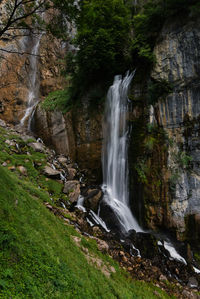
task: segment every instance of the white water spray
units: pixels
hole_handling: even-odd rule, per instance
[[[126,232],[132,229],[136,230],[138,232],[142,230],[133,216],[129,204],[128,179],[128,128],[127,124],[128,108],[128,92],[129,86],[134,75],[134,72],[130,74],[129,73],[123,78],[120,76],[116,76],[113,84],[108,91],[107,100],[107,104],[104,123],[104,141],[102,157],[104,183],[102,188],[104,192],[104,196],[103,200],[112,208],[121,226],[122,230]]]

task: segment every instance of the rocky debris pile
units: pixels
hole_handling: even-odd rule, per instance
[[[152,244],[146,244],[147,255],[151,256],[151,259],[140,255],[140,251],[134,247],[130,240],[133,236],[133,230],[131,233],[126,239],[120,240],[119,236],[114,233],[108,233],[100,227],[96,225],[92,226],[88,223],[86,213],[75,208],[70,210],[66,209],[53,207],[48,203],[46,203],[47,208],[57,216],[61,217],[67,225],[73,225],[79,233],[80,233],[86,238],[90,238],[96,240],[98,250],[109,255],[114,259],[118,261],[120,266],[125,270],[129,272],[133,279],[152,282],[158,287],[172,295],[174,295],[178,298],[189,298],[200,299],[199,292],[200,278],[190,267],[185,265],[179,261],[170,259],[169,258],[165,259],[163,255],[157,252],[152,246]],[[145,242],[140,235],[138,243],[141,242],[140,247],[142,250]],[[147,233],[146,242],[148,242],[150,237]]]

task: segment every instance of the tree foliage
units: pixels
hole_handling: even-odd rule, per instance
[[[0,0],[0,8],[3,8],[4,13],[0,23],[0,39],[8,39],[12,29],[22,30],[22,34],[24,34],[24,29],[34,30],[35,27],[40,27],[39,12],[52,8],[57,9],[50,21],[46,26],[46,30],[67,42],[69,41],[69,25],[74,26],[76,33],[72,38],[72,42],[75,47],[72,51],[68,53],[66,60],[66,69],[72,78],[73,89],[80,94],[80,88],[84,92],[94,84],[98,84],[102,82],[111,82],[114,75],[118,73],[123,73],[125,70],[136,67],[150,70],[155,61],[153,50],[156,40],[163,25],[166,19],[180,14],[184,15],[189,13],[194,15],[200,8],[198,0],[148,0],[140,8],[140,1],[137,2],[130,0],[25,0]]]
[[[133,54],[140,64],[144,65],[144,63],[149,65],[151,67],[155,62],[155,58],[153,54],[153,49],[157,38],[160,32],[165,21],[171,17],[183,16],[189,15],[191,11],[193,11],[199,7],[199,0],[148,0],[143,7],[138,13],[134,15],[133,20],[134,40],[133,38],[132,45]]]
[[[109,77],[116,73],[126,69],[129,61],[128,49],[130,42],[130,15],[129,11],[122,0],[83,0],[80,5],[80,13],[76,21],[77,27],[77,35],[74,42],[78,50],[75,55],[76,73],[76,77],[83,82],[90,81],[98,81]]]
[[[146,73],[150,71],[155,62],[153,51],[154,46],[163,25],[167,18],[174,16],[180,13],[185,14],[190,12],[192,8],[196,7],[197,0],[148,0],[143,4],[139,1],[135,2],[130,0],[84,0],[80,1],[72,0],[53,0],[54,4],[60,11],[59,20],[54,22],[59,25],[57,30],[53,23],[50,25],[51,29],[57,36],[62,35],[64,20],[67,15],[67,20],[73,23],[76,29],[75,37],[72,42],[75,47],[72,51],[67,54],[66,63],[66,68],[72,78],[72,97],[79,97],[81,93],[86,93],[91,86],[97,84],[104,82],[111,82],[115,74],[122,73],[126,70],[136,68],[139,70],[144,69]]]

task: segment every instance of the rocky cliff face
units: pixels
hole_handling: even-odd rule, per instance
[[[32,51],[34,47],[34,43],[39,39],[41,32],[36,32],[32,33],[28,30],[24,29],[19,32],[18,30],[9,31],[8,38],[1,39],[0,44],[0,70],[0,86],[1,90],[0,99],[0,118],[11,124],[17,125],[24,115],[27,105],[29,89],[31,80],[30,76],[31,72],[31,65]],[[65,54],[67,45],[62,43],[62,41],[51,37],[51,35],[43,34],[40,42],[37,63],[36,75],[37,81],[40,84],[39,97],[36,101],[41,100],[42,97],[47,95],[51,91],[61,88],[66,84],[63,78],[60,74],[62,70],[62,60]],[[47,12],[45,18],[49,18]]]
[[[57,152],[68,155],[76,161],[82,169],[89,171],[89,175],[94,181],[101,182],[101,156],[102,134],[102,119],[103,109],[102,105],[96,106],[96,108],[89,108],[89,103],[87,99],[84,99],[80,105],[75,109],[65,114],[58,112],[47,112],[39,106],[38,107],[35,114],[34,131],[39,136],[49,145],[54,147]]]
[[[1,41],[0,46],[5,51],[1,51],[1,62],[0,60],[1,67],[0,80],[1,84],[0,107],[0,114],[1,118],[11,123],[17,123],[22,116],[25,108],[25,103],[28,93],[27,87],[28,85],[27,78],[28,58],[26,54],[22,55],[16,53],[28,52],[28,43],[30,42],[30,38],[25,35],[22,39],[16,38],[10,42],[5,41]]]
[[[200,71],[200,22],[196,20],[177,20],[166,24],[162,30],[154,51],[156,57],[157,63],[151,75],[155,80],[167,80],[173,87],[173,92],[167,96],[166,100],[161,100],[150,109],[150,119],[151,125],[156,125],[166,133],[168,141],[166,145],[166,139],[160,144],[156,154],[156,146],[151,155],[147,160],[151,169],[148,175],[152,184],[150,186],[144,181],[144,185],[146,189],[146,199],[143,195],[143,207],[146,212],[146,219],[149,225],[154,228],[160,226],[177,231],[176,234],[179,239],[192,238],[188,233],[189,226],[192,225],[194,232],[194,239],[200,237],[199,231],[200,197],[200,174],[199,170],[200,160],[200,143],[199,139],[200,129],[200,83],[199,79]],[[160,181],[154,191],[152,187],[157,179],[154,170],[157,163],[160,163]],[[155,192],[159,193],[160,200],[155,199]],[[160,157],[163,152],[165,159]],[[167,150],[163,147],[167,146]]]

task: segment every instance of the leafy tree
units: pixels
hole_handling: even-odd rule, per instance
[[[125,5],[122,0],[83,0],[80,4],[80,9],[79,14],[76,20],[77,28],[77,35],[74,42],[77,48],[74,59],[75,65],[74,69],[75,73],[75,80],[85,84],[104,80],[111,77],[116,73],[127,69],[130,58],[128,49],[130,42],[130,13],[128,9]]]

